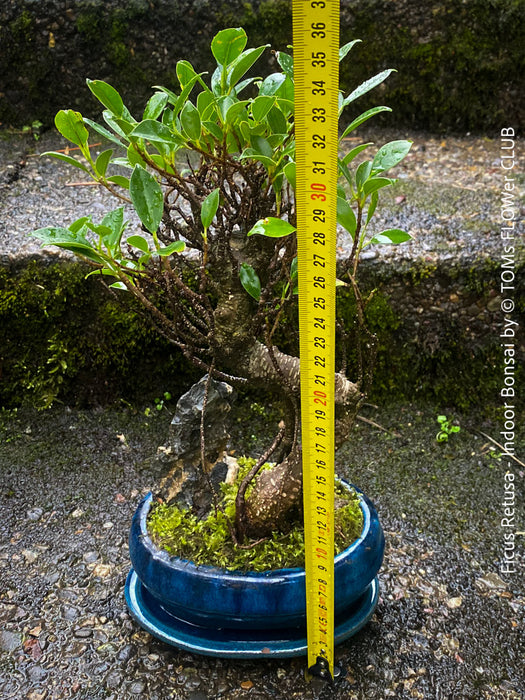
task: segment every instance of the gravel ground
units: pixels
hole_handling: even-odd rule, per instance
[[[387,131],[369,131],[365,129],[356,137],[345,139],[343,146],[348,150],[358,143],[372,141],[378,146],[391,140],[406,138],[414,141],[411,152],[402,164],[387,174],[400,179],[395,186],[382,194],[382,209],[374,221],[373,231],[399,227],[409,230],[414,240],[401,246],[380,246],[366,252],[363,258],[373,261],[413,260],[421,257],[433,261],[499,256],[501,245],[498,234],[499,198],[503,181],[498,140],[470,136],[441,138],[421,133],[394,133]],[[30,136],[8,134],[0,131],[0,260],[7,262],[15,258],[42,254],[39,242],[26,235],[39,227],[66,225],[89,212],[97,222],[109,210],[119,205],[116,199],[100,187],[94,186],[83,172],[51,158],[38,158],[39,154],[52,150],[63,149],[69,144],[54,131],[45,132],[37,142]],[[339,235],[339,256],[346,257],[350,247],[348,237]],[[68,255],[49,248],[45,255]],[[107,148],[107,144],[93,148],[94,154]],[[70,155],[77,155],[72,148]]]
[[[386,535],[386,558],[381,574],[381,598],[373,619],[357,636],[336,648],[336,659],[342,674],[334,687],[303,680],[304,660],[229,661],[197,656],[163,645],[141,630],[127,613],[122,590],[129,567],[127,537],[131,516],[141,496],[158,483],[160,462],[155,459],[157,446],[165,440],[170,416],[167,410],[148,419],[142,410],[73,411],[61,406],[45,412],[19,410],[0,414],[0,570],[0,696],[7,699],[56,700],[64,698],[122,700],[136,698],[202,700],[211,699],[332,698],[516,699],[525,697],[523,544],[517,535],[517,573],[505,574],[499,570],[503,555],[502,503],[505,471],[515,474],[517,530],[524,530],[523,467],[498,455],[489,440],[472,431],[476,429],[497,437],[499,424],[456,415],[462,430],[443,445],[436,442],[436,416],[444,408],[423,404],[366,410],[366,416],[399,434],[400,438],[359,422],[352,440],[338,454],[338,472],[358,484],[376,501]],[[250,446],[267,419],[249,405],[239,406],[235,441]],[[517,442],[517,455],[525,445],[523,429]]]

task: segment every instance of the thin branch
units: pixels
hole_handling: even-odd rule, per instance
[[[384,427],[372,420],[359,415],[357,415],[356,418],[361,421],[375,428],[392,435],[397,438],[404,438],[401,434],[395,431],[388,429]]]
[[[503,446],[494,439],[485,433],[477,429],[472,428],[468,428],[471,432],[479,434],[487,439],[499,448],[501,449],[502,453],[507,457],[514,460],[517,464],[524,468],[525,468],[525,464],[512,454],[506,451],[505,447]]]

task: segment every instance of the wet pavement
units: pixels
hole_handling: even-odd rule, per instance
[[[500,428],[497,416],[491,421],[479,417],[454,415],[462,430],[440,445],[436,440],[437,417],[446,407],[424,404],[362,409],[364,416],[395,432],[386,433],[360,421],[351,440],[337,455],[338,473],[354,481],[376,502],[386,535],[386,558],[380,575],[381,593],[378,608],[367,628],[336,648],[336,660],[342,671],[334,687],[304,680],[305,660],[236,661],[198,656],[166,646],[138,628],[127,612],[123,591],[129,567],[127,538],[131,516],[142,495],[154,488],[160,479],[161,461],[155,458],[157,447],[165,441],[170,418],[168,409],[146,417],[144,410],[118,409],[79,411],[57,406],[44,412],[21,409],[0,414],[0,696],[7,699],[50,700],[69,698],[88,700],[127,700],[132,698],[202,700],[210,699],[331,698],[517,699],[524,697],[524,614],[525,604],[523,531],[525,527],[523,466],[503,456],[486,435],[497,439]],[[503,573],[505,530],[502,526],[505,472],[515,476],[516,573]],[[232,447],[256,448],[256,435],[263,433],[267,417],[249,403],[239,405]],[[525,454],[523,428],[517,435],[516,454]]]

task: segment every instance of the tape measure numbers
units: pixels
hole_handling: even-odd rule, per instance
[[[301,402],[305,534],[308,666],[311,673],[333,679],[334,639],[334,419],[336,245],[339,52],[339,0],[293,0],[293,21],[296,163],[296,205],[297,217]]]

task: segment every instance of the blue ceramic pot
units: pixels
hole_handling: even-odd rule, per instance
[[[134,572],[149,596],[166,613],[189,624],[214,629],[263,630],[305,628],[305,572],[301,568],[276,570],[260,573],[247,573],[229,572],[212,566],[197,566],[190,562],[173,557],[153,544],[147,533],[146,521],[152,502],[152,495],[148,494],[141,502],[133,518],[130,535],[130,555]],[[364,523],[361,536],[335,558],[335,619],[342,618],[370,588],[382,563],[384,548],[384,537],[376,510],[366,496],[360,492]],[[377,582],[374,582],[374,604],[377,600]]]

